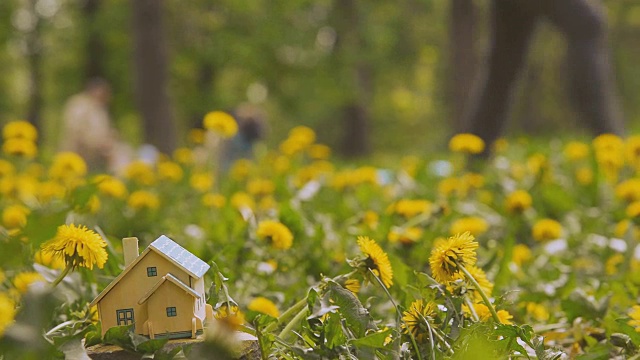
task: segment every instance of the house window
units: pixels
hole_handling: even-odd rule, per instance
[[[176,307],[167,307],[166,309],[167,317],[173,317],[177,316],[177,314]]]
[[[147,267],[147,273],[148,277],[152,277],[157,276],[157,268],[155,267]]]
[[[134,313],[133,308],[128,308],[130,309],[124,309],[116,310],[117,324],[118,326],[125,325],[129,325],[134,323]]]

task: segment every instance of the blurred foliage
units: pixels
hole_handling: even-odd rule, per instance
[[[449,117],[451,106],[460,106],[451,97],[449,79],[450,68],[448,31],[450,18],[447,0],[404,0],[399,2],[355,1],[358,23],[345,30],[342,23],[352,21],[341,16],[337,0],[293,0],[277,2],[224,0],[215,2],[204,0],[189,1],[167,0],[163,2],[170,60],[170,89],[181,134],[198,123],[209,109],[229,109],[248,101],[260,104],[268,110],[272,139],[281,138],[293,124],[305,124],[316,129],[321,140],[335,146],[339,142],[343,120],[341,109],[354,95],[352,67],[357,63],[366,65],[371,73],[367,105],[372,115],[372,142],[377,151],[421,153],[443,146],[445,135],[451,132]],[[30,84],[26,38],[39,22],[38,49],[42,57],[43,117],[45,121],[44,145],[49,148],[57,146],[62,105],[69,96],[81,90],[85,79],[89,34],[94,32],[103,45],[101,53],[92,55],[100,58],[101,74],[112,83],[115,97],[111,108],[116,124],[127,139],[137,144],[140,140],[139,116],[133,100],[131,10],[126,0],[96,1],[99,5],[93,19],[87,19],[83,8],[88,0],[3,0],[0,7],[0,64],[4,74],[0,82],[0,122],[22,118],[27,114]],[[564,69],[562,36],[545,24],[532,46],[528,73],[524,76],[511,128],[547,132],[553,130],[574,131],[580,124],[569,107],[563,83]],[[607,0],[610,36],[625,113],[633,129],[640,121],[640,71],[636,65],[640,49],[640,7],[635,0]],[[483,53],[487,42],[488,2],[477,1],[478,13],[477,53]],[[339,43],[351,35],[355,31],[360,41],[338,52]]]

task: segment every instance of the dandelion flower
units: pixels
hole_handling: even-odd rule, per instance
[[[132,193],[129,197],[128,201],[128,205],[132,208],[136,210],[149,209],[156,209],[160,206],[160,201],[157,195],[148,191],[143,190],[139,190]]]
[[[562,227],[560,223],[554,220],[550,219],[541,219],[534,224],[532,231],[534,239],[538,241],[544,241],[553,240],[559,238],[562,234]]]
[[[437,305],[430,301],[425,303],[422,299],[418,299],[411,304],[409,310],[403,312],[402,321],[403,319],[402,328],[404,333],[412,333],[417,342],[425,342],[428,338],[429,331],[430,331],[426,321],[432,321],[436,314]]]
[[[480,321],[486,322],[492,319],[492,315],[490,310],[485,304],[479,303],[475,303],[477,304],[473,304],[474,309]],[[505,310],[498,310],[497,313],[500,323],[507,325],[511,325],[513,316],[509,312]]]
[[[272,317],[276,318],[280,316],[280,313],[276,305],[270,300],[264,297],[255,297],[248,305],[248,309],[254,311],[272,316]]]
[[[26,225],[27,221],[27,216],[30,212],[30,210],[24,206],[19,204],[7,206],[2,212],[2,224],[5,228],[10,229],[22,228]]]
[[[21,272],[16,275],[13,279],[13,284],[20,294],[26,293],[31,285],[35,283],[45,281],[42,275],[36,272]]]
[[[37,153],[37,146],[33,141],[21,138],[12,138],[4,141],[2,146],[2,150],[5,154],[10,155],[22,157],[30,159],[35,157]]]
[[[6,124],[3,128],[3,137],[5,140],[12,139],[24,139],[33,142],[36,140],[38,135],[36,127],[30,123],[26,121],[20,120],[22,121],[12,121]]]
[[[101,269],[106,262],[108,255],[105,249],[106,243],[101,236],[84,226],[77,226],[72,224],[59,226],[56,235],[56,236],[43,245],[42,249],[44,253],[51,253],[57,257],[63,257],[68,267],[75,268],[79,266],[85,267],[92,269],[95,264]]]
[[[563,153],[565,158],[571,161],[577,161],[586,158],[589,154],[589,146],[584,143],[576,141],[572,141],[567,144],[564,148]]]
[[[358,279],[349,279],[345,281],[344,287],[348,290],[355,294],[359,293],[360,289],[361,289],[361,285]]]
[[[283,224],[277,221],[270,220],[266,220],[259,223],[257,231],[257,237],[263,240],[267,240],[271,243],[274,248],[279,249],[285,250],[290,248],[292,244],[293,239],[293,235],[289,229]]]
[[[521,213],[531,207],[532,203],[532,199],[531,195],[527,192],[523,190],[517,190],[508,195],[505,202],[506,207],[508,212],[515,213]]]
[[[207,193],[203,195],[201,199],[201,203],[206,207],[211,208],[222,208],[226,203],[226,199],[223,195],[216,193]]]
[[[213,131],[225,138],[229,138],[233,136],[237,133],[238,129],[238,125],[235,119],[229,114],[225,112],[219,111],[214,111],[206,114],[204,118],[203,123],[205,129]]]
[[[52,179],[63,180],[79,177],[83,177],[87,172],[87,164],[81,156],[73,152],[61,152],[55,155],[53,162],[49,170],[49,175]]]
[[[393,270],[387,255],[375,241],[365,236],[361,236],[356,240],[361,250],[367,257],[365,261],[365,265],[369,269],[381,280],[384,285],[388,288],[394,283],[392,282],[393,276]]]
[[[476,250],[479,246],[474,237],[468,232],[464,233],[455,235],[449,238],[445,241],[441,241],[436,244],[433,249],[429,260],[432,273],[435,280],[443,284],[453,280],[454,275],[458,273],[459,269],[457,263],[465,267],[476,264]]]
[[[487,278],[486,273],[480,268],[474,265],[470,265],[465,267],[472,276],[476,281],[482,290],[487,296],[491,296],[493,290],[494,284],[490,282]],[[454,280],[460,279],[467,282],[467,279],[465,275],[460,273],[458,273],[454,276]],[[471,289],[477,301],[481,301],[482,298],[478,291],[474,289]]]
[[[178,163],[170,161],[163,161],[157,164],[157,169],[158,175],[161,180],[168,180],[171,182],[176,183],[182,180],[184,173],[182,167]]]
[[[13,323],[16,312],[15,305],[14,301],[6,293],[2,292],[0,294],[0,337],[3,336],[6,329],[8,327]]]
[[[453,235],[468,232],[473,236],[478,236],[484,233],[489,229],[489,225],[485,219],[479,217],[471,216],[469,217],[464,217],[457,220],[451,225],[450,230],[450,234]]]
[[[626,323],[629,325],[634,327],[636,332],[640,332],[640,305],[634,305],[629,313],[629,317],[632,318]]]
[[[482,152],[485,148],[485,144],[483,140],[479,137],[475,135],[468,133],[462,133],[456,135],[452,137],[449,143],[449,149],[453,152],[457,152],[471,154],[477,154]]]

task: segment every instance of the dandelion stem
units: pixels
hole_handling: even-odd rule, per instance
[[[72,265],[68,264],[65,268],[55,280],[52,284],[52,287],[56,287],[66,276],[71,270],[72,269]]]
[[[297,325],[306,315],[308,310],[306,307],[303,307],[285,327],[280,333],[278,336],[284,340],[287,334],[292,331],[293,327]]]
[[[475,321],[479,321],[479,318],[471,301],[469,297],[465,296],[464,299],[465,302],[468,307],[471,314],[474,320]]]
[[[490,311],[493,318],[496,323],[500,324],[501,322],[497,314],[495,309],[491,303],[488,297],[475,279],[463,265],[459,261],[455,260],[457,266],[464,274],[467,278],[473,285],[475,289],[481,296],[485,304]]]
[[[271,322],[268,326],[264,328],[263,332],[269,332],[274,330],[277,326],[285,321],[294,314],[298,312],[306,306],[307,302],[307,298],[306,296],[283,313],[278,318],[276,322]]]
[[[366,268],[369,272],[376,280],[379,285],[383,290],[393,305],[396,311],[398,318],[398,324],[403,322],[402,318],[402,314],[397,304],[396,304],[388,290],[379,277],[369,268]],[[411,340],[413,346],[416,352],[418,360],[422,360],[421,354],[414,337],[411,331],[409,331],[408,334]],[[433,346],[433,342],[431,345],[432,354],[432,358],[436,359],[435,358],[435,354]]]

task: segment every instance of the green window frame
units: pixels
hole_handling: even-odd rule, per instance
[[[149,277],[153,277],[157,276],[157,267],[147,267],[147,276]]]
[[[130,325],[134,323],[134,312],[133,308],[129,308],[127,309],[120,309],[116,310],[117,326],[128,325]]]
[[[176,317],[177,315],[177,311],[176,307],[167,307],[166,310],[167,317]]]

